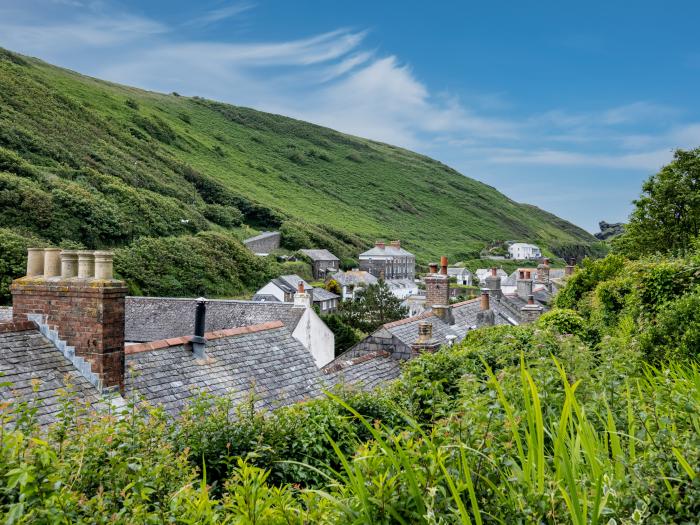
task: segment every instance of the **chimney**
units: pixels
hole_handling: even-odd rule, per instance
[[[484,279],[486,288],[489,292],[489,295],[496,299],[500,299],[502,295],[501,284],[501,279],[497,273],[497,268],[493,267],[491,270],[491,275],[489,275]]]
[[[493,326],[495,323],[495,315],[494,311],[490,309],[490,299],[488,290],[482,290],[480,306],[480,310],[477,314],[476,319],[476,324],[478,328],[486,326]]]
[[[449,280],[447,276],[447,258],[442,256],[441,262],[444,272],[437,273],[437,264],[433,263],[430,264],[430,273],[424,277],[424,281],[426,288],[426,307],[442,306],[446,307],[450,304],[449,295]]]
[[[203,359],[205,356],[205,352],[206,338],[204,337],[205,333],[206,313],[206,299],[202,297],[197,299],[195,315],[194,335],[191,340],[194,356],[199,359]]]
[[[311,308],[312,304],[312,299],[311,295],[305,291],[304,284],[301,280],[297,286],[297,291],[294,297],[294,308]]]
[[[63,250],[61,253],[61,279],[68,279],[77,277],[78,273],[78,255],[77,251],[71,250]]]
[[[91,371],[99,377],[101,388],[124,388],[124,336],[126,287],[124,282],[112,279],[111,252],[98,252],[98,266],[101,278],[95,279],[95,254],[88,251],[75,252],[49,248],[45,249],[31,248],[28,252],[27,276],[14,280],[11,286],[13,301],[13,318],[17,321],[32,319],[56,332],[59,340],[64,341],[67,346],[74,347],[76,355],[91,363]]]
[[[385,249],[385,245],[384,241],[376,241],[375,243],[375,247],[376,247],[383,250]]]
[[[422,353],[428,352],[432,353],[438,350],[440,346],[440,342],[433,339],[432,334],[432,324],[428,322],[418,322],[418,338],[411,346],[411,353],[413,357]]]
[[[446,256],[442,256],[441,259],[440,266],[441,268],[440,273],[443,275],[447,276],[448,272],[447,270],[448,266],[448,259]]]
[[[569,260],[569,264],[565,267],[565,275],[568,276],[573,275],[575,268],[576,261],[574,257]]]
[[[523,322],[528,323],[533,322],[539,318],[543,311],[543,307],[535,302],[534,297],[531,293],[527,299],[528,303],[521,308],[521,315]]]
[[[521,270],[519,273],[519,277],[516,283],[516,290],[517,296],[526,301],[532,293],[533,287],[533,283],[530,277],[530,271]]]
[[[394,240],[396,241],[391,241],[390,245],[395,248],[399,249],[401,248],[401,244],[400,240]]]
[[[482,290],[480,304],[480,310],[482,311],[486,311],[490,309],[490,304],[488,291],[486,290]]]
[[[436,274],[438,271],[438,267],[437,263],[430,263],[429,266],[429,273],[434,274]],[[43,266],[42,267],[43,269]]]
[[[452,305],[433,305],[432,310],[435,316],[439,318],[444,322],[449,325],[454,325],[455,321],[453,314]]]
[[[542,263],[537,266],[537,283],[549,283],[550,279],[549,277],[550,273],[549,258],[544,258]]]

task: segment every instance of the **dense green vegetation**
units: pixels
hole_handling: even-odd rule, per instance
[[[555,299],[555,307],[532,325],[492,327],[469,332],[462,343],[406,362],[399,379],[384,389],[365,393],[341,387],[320,398],[265,414],[254,412],[252,402],[234,407],[228,399],[201,395],[175,420],[135,398],[118,414],[96,414],[72,401],[68,386],[60,420],[47,431],[37,428],[34,402],[0,404],[0,510],[6,523],[99,523],[390,524],[507,523],[638,524],[695,523],[700,513],[700,251],[698,237],[678,228],[668,215],[686,221],[697,193],[677,197],[687,203],[679,216],[672,191],[654,191],[665,175],[649,181],[624,235],[615,244],[616,253],[599,260],[585,260]],[[124,272],[145,266],[155,279],[187,280],[184,276],[146,264],[148,259],[168,256],[172,232],[157,240],[140,238],[118,255]],[[180,232],[192,252],[221,249],[212,255],[249,263],[235,241],[204,242],[216,232]],[[0,247],[17,254],[24,250],[25,234],[0,229]],[[259,268],[234,280],[225,266],[217,269],[238,288],[252,283],[273,263],[262,261]],[[681,153],[661,174],[690,172],[698,151]],[[649,239],[642,225],[647,220],[668,232]],[[150,132],[175,141],[157,121]],[[145,106],[135,93],[129,108]],[[8,59],[20,67],[25,60],[10,54]],[[192,262],[197,272],[211,270]]]
[[[261,415],[245,404],[234,408],[226,398],[200,397],[175,421],[135,400],[122,415],[93,416],[66,398],[63,416],[45,437],[33,424],[33,404],[3,406],[3,418],[16,420],[16,429],[0,433],[0,507],[9,523],[576,523],[693,523],[700,511],[700,371],[697,366],[698,254],[682,259],[627,260],[616,255],[583,265],[557,299],[559,306],[531,326],[486,328],[469,334],[462,344],[408,361],[398,382],[373,394],[340,389],[326,397]]]
[[[193,97],[159,94],[99,81],[3,50],[0,54],[0,227],[18,237],[36,236],[51,244],[76,243],[88,248],[118,248],[139,252],[122,259],[138,259],[154,241],[137,239],[169,237],[168,244],[186,253],[196,233],[213,230],[239,239],[263,229],[280,229],[284,247],[290,250],[312,247],[328,248],[343,260],[352,259],[377,238],[400,238],[424,262],[444,254],[457,261],[478,252],[485,242],[495,237],[586,247],[594,238],[582,230],[535,207],[515,203],[488,186],[468,178],[435,160],[392,146],[350,136],[304,122]],[[132,283],[135,289],[160,289],[169,294],[194,293],[187,285],[196,276],[172,268],[169,273],[182,275],[183,279]],[[220,280],[227,272],[204,276],[213,283],[200,286],[227,293],[251,282],[244,274],[233,275],[233,285]],[[0,268],[16,268],[16,261],[0,252]],[[2,274],[3,283],[18,273]]]

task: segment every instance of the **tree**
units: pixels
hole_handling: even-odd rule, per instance
[[[355,345],[355,344],[361,340],[361,335],[339,315],[335,314],[330,314],[322,317],[325,323],[334,334],[335,338],[335,357],[339,356],[341,353]]]
[[[401,306],[401,301],[393,295],[385,281],[381,280],[357,292],[355,300],[342,303],[338,312],[349,325],[364,332],[371,333],[383,324],[404,318],[407,314],[407,309]]]
[[[624,234],[614,241],[614,245],[617,250],[631,257],[638,257],[649,254],[657,253],[686,254],[691,247],[692,242],[700,232],[700,147],[689,151],[677,150],[674,155],[674,160],[658,173],[652,176],[643,184],[641,197],[634,202],[635,208],[632,213]]]
[[[340,285],[335,279],[331,279],[326,283],[325,288],[326,290],[337,295],[341,295],[342,294],[342,290]]]

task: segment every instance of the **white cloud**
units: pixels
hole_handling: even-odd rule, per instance
[[[200,16],[193,18],[185,24],[187,25],[202,27],[226,20],[251,10],[255,7],[256,4],[240,2],[209,11]]]

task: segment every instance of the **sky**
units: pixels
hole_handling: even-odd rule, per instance
[[[206,0],[202,1],[0,0],[0,46],[89,75],[156,91],[195,95],[291,116],[424,153],[494,187],[515,200],[537,205],[594,232],[599,221],[625,221],[644,180],[672,159],[674,148],[700,147],[700,40],[697,29],[700,1],[556,1],[372,1]]]

